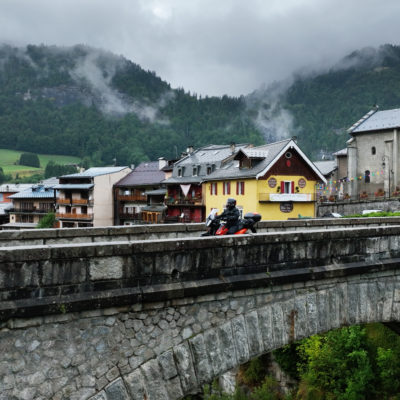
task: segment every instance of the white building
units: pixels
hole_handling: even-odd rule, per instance
[[[79,173],[61,176],[59,185],[54,187],[58,192],[56,203],[57,203],[57,212],[56,217],[60,227],[88,227],[109,226],[113,225],[114,214],[113,203],[113,185],[132,171],[129,167],[102,167],[100,168],[91,168],[83,172]]]

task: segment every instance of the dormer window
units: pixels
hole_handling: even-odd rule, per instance
[[[197,176],[198,174],[198,169],[195,165],[195,167],[193,167],[193,176]]]
[[[376,148],[374,145],[371,149],[371,154],[374,155],[376,154]]]
[[[212,167],[211,166],[207,166],[207,175],[211,174],[212,172]]]
[[[179,168],[178,171],[178,177],[182,177],[182,168]]]

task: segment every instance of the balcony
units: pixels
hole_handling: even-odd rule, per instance
[[[310,202],[315,201],[315,193],[259,193],[259,202],[286,202],[290,201],[295,202]]]
[[[55,201],[60,205],[87,205],[93,201],[86,199],[77,199],[71,198],[73,199],[65,198],[59,198]]]
[[[38,209],[37,207],[29,208],[15,207],[8,210],[9,213],[20,214],[46,214],[54,211],[54,207],[44,208],[39,207]]]
[[[118,215],[120,219],[138,220],[142,220],[142,216],[141,213],[133,213],[123,212],[119,212]]]
[[[57,213],[56,216],[56,218],[63,219],[71,219],[76,220],[76,219],[80,220],[84,219],[85,220],[92,220],[93,218],[93,214],[85,214],[67,213]]]
[[[71,203],[71,199],[65,198],[57,198],[56,201],[57,204],[66,205],[70,205]]]
[[[146,202],[147,200],[147,196],[145,195],[140,194],[126,195],[122,195],[118,194],[116,198],[120,201],[135,201]]]
[[[170,198],[166,198],[165,203],[169,206],[174,206],[172,205],[181,206],[202,206],[203,204],[203,199],[199,197],[197,198],[188,198],[188,199],[176,197],[172,197]]]

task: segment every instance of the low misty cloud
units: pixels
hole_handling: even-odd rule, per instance
[[[400,2],[396,0],[387,0],[383,3],[379,0],[271,0],[267,2],[260,0],[222,0],[217,2],[210,0],[101,0],[62,0],[55,2],[51,0],[1,0],[0,5],[0,41],[16,44],[50,44],[70,46],[81,43],[108,50],[126,57],[146,69],[154,71],[174,87],[182,87],[186,90],[203,95],[238,95],[250,93],[262,84],[284,79],[303,66],[327,68],[352,51],[369,46],[375,47],[385,43],[398,44],[400,33],[398,18],[400,14]],[[120,102],[110,99],[109,107],[124,107]]]
[[[127,66],[127,60],[99,50],[87,49],[88,53],[79,59],[74,69],[69,71],[71,78],[77,82],[84,82],[90,86],[90,89],[95,98],[95,102],[102,112],[109,115],[118,116],[122,116],[128,113],[135,113],[139,119],[162,124],[169,124],[165,118],[159,118],[158,113],[160,108],[164,107],[171,98],[171,94],[167,93],[162,96],[156,104],[148,105],[121,93],[112,87],[112,79],[117,71]]]

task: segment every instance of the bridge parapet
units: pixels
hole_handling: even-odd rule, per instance
[[[160,301],[175,298],[213,293],[225,290],[251,288],[289,281],[310,279],[314,276],[327,276],[343,266],[350,272],[352,267],[357,271],[381,268],[395,264],[400,256],[400,226],[353,228],[345,230],[319,230],[299,232],[264,233],[242,236],[195,238],[94,243],[0,248],[0,319],[5,320],[11,316],[36,315],[59,312],[59,305],[70,311],[101,308],[124,304]]]
[[[106,242],[6,247],[0,248],[0,349],[2,356],[0,367],[0,397],[28,399],[69,398],[98,400],[127,399],[178,399],[184,395],[197,392],[201,386],[227,370],[294,340],[345,325],[379,321],[384,322],[400,322],[400,226],[386,226],[342,229],[276,232],[242,236]]]
[[[196,224],[172,224],[121,226],[90,228],[46,229],[14,230],[0,230],[0,247],[47,245],[79,243],[90,243],[116,241],[151,240],[160,240],[173,238],[199,237],[205,230],[205,224],[194,223]],[[256,225],[259,233],[290,231],[300,231],[318,229],[343,229],[361,227],[400,225],[400,217],[377,217],[375,218],[340,218],[302,219],[282,221],[261,221]]]

